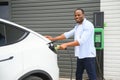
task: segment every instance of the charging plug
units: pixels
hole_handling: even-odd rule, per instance
[[[56,51],[59,50],[60,45],[57,45],[55,48]]]

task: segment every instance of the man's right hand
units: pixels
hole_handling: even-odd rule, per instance
[[[54,41],[54,38],[52,36],[46,35],[45,37],[50,40],[53,41]]]

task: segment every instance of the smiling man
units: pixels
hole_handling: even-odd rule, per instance
[[[76,22],[76,24],[73,29],[69,31],[64,33],[59,36],[55,37],[47,36],[45,37],[49,39],[52,41],[61,40],[69,38],[72,36],[74,36],[74,41],[69,42],[61,44],[59,47],[59,49],[63,50],[67,48],[68,47],[75,47],[75,55],[77,58],[77,63],[76,76],[76,80],[82,80],[82,76],[84,71],[84,69],[86,69],[89,79],[90,80],[97,80],[96,77],[96,72],[95,61],[96,53],[94,45],[94,27],[92,23],[85,18],[84,10],[80,8],[79,8],[75,10],[74,13],[74,18]]]

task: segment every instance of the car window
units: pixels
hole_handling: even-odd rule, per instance
[[[0,46],[4,45],[5,43],[5,37],[4,30],[5,28],[3,24],[0,24]]]
[[[0,38],[1,38],[0,42],[0,46],[12,44],[16,43],[20,41],[25,38],[28,34],[29,32],[20,28],[14,26],[9,24],[1,23],[0,24],[0,34],[1,34]]]

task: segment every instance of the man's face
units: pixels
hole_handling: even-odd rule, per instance
[[[83,22],[84,16],[84,15],[81,10],[76,10],[74,14],[74,18],[76,22],[81,24]]]

